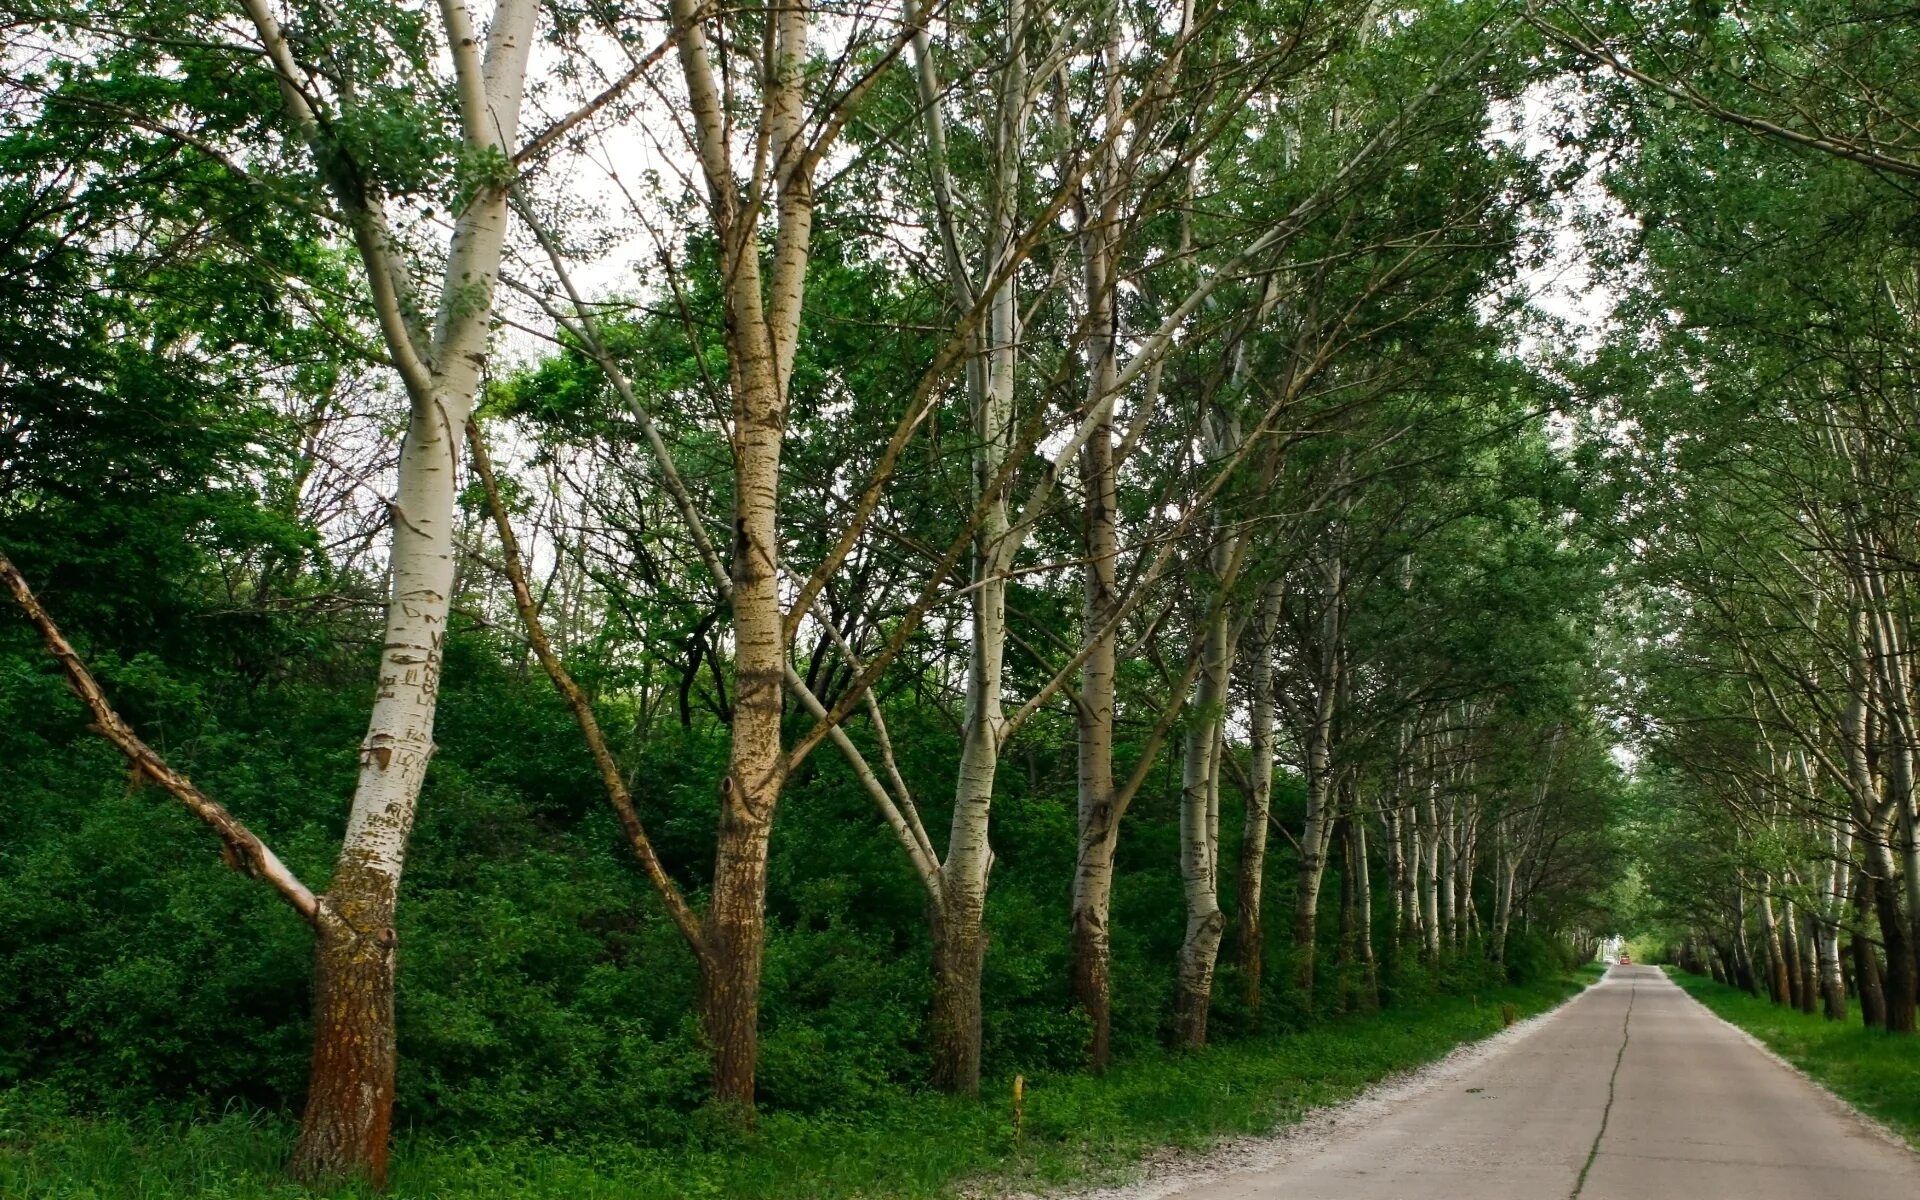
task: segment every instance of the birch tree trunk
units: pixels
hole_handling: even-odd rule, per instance
[[[1379,976],[1373,941],[1373,897],[1366,816],[1355,808],[1351,816],[1352,870],[1354,874],[1357,903],[1357,949],[1361,972],[1360,1006],[1363,1011],[1371,1012],[1379,1007]]]
[[[1735,964],[1741,987],[1751,995],[1758,997],[1760,990],[1749,938],[1744,883],[1737,878],[1734,893],[1734,938]]]
[[[1113,766],[1115,695],[1115,630],[1112,624],[1119,603],[1115,570],[1118,552],[1116,479],[1111,421],[1101,421],[1081,453],[1087,561],[1084,573],[1083,629],[1094,640],[1081,671],[1081,695],[1078,707],[1078,855],[1073,892],[1073,951],[1075,991],[1092,1024],[1090,1063],[1096,1073],[1104,1072],[1110,1057],[1111,1011],[1109,909],[1119,823]],[[1114,373],[1110,334],[1095,333],[1093,389],[1111,388]],[[1111,329],[1112,307],[1104,277],[1089,269],[1103,296],[1094,314],[1095,329]]]
[[[1778,921],[1770,891],[1770,881],[1763,876],[1760,896],[1764,945],[1767,953],[1769,989],[1775,1005],[1790,1006],[1792,1002],[1792,985]]]
[[[1430,745],[1427,751],[1427,777],[1422,792],[1417,833],[1420,843],[1418,857],[1420,900],[1419,907],[1425,954],[1430,963],[1438,959],[1440,948],[1439,878],[1440,874],[1439,848],[1438,779],[1433,772]]]
[[[1177,1048],[1199,1048],[1206,1044],[1212,980],[1225,919],[1218,903],[1217,874],[1217,773],[1228,654],[1225,612],[1219,609],[1205,628],[1205,657],[1195,696],[1194,726],[1188,733],[1184,750],[1180,820],[1181,871],[1187,919],[1185,935],[1178,955],[1171,1042]]]
[[[290,1168],[302,1180],[360,1177],[385,1184],[397,1057],[394,1027],[395,907],[420,788],[431,756],[445,629],[457,569],[453,531],[461,437],[484,363],[508,213],[505,181],[482,181],[457,216],[442,281],[438,313],[428,338],[409,317],[410,285],[379,208],[378,189],[342,176],[322,122],[296,84],[301,74],[276,19],[263,0],[246,0],[245,8],[279,77],[283,102],[312,147],[356,235],[386,342],[409,394],[410,413],[393,502],[392,584],[375,695],[343,843],[316,927],[313,1052],[305,1110]],[[514,152],[526,71],[539,8],[528,0],[503,0],[495,7],[483,54],[468,9],[459,0],[445,0],[440,11],[454,66],[463,142],[469,151],[510,158]]]
[[[974,497],[986,509],[974,536],[970,646],[962,749],[947,851],[931,930],[934,942],[931,1028],[933,1085],[946,1092],[969,1095],[978,1093],[982,1041],[980,993],[986,948],[984,916],[992,856],[989,840],[991,808],[1003,738],[1003,672],[1006,635],[1006,574],[1015,550],[1002,471],[1011,443],[1019,319],[1013,277],[1009,272],[989,295],[985,354],[968,368],[968,386],[975,430]],[[980,274],[992,281],[1012,251],[1017,211],[1023,126],[1029,101],[1024,49],[1026,8],[1015,0],[1004,17],[1006,59],[998,74],[998,114],[993,145],[990,225]],[[942,238],[956,301],[964,307],[971,293],[951,216],[944,161],[935,162]],[[938,156],[944,146],[930,49],[922,35],[915,43],[916,64],[929,135]]]
[[[714,74],[706,23],[718,18],[692,0],[673,0],[670,11],[682,27],[676,46],[687,93],[693,146],[707,184],[709,216],[721,253],[729,391],[731,395],[735,506],[730,573],[735,685],[728,766],[721,790],[713,880],[702,932],[701,1006],[715,1099],[751,1121],[757,1058],[757,1019],[763,945],[768,839],[788,766],[781,731],[788,660],[786,620],[779,594],[779,487],[789,384],[800,322],[812,227],[812,173],[816,151],[806,140],[803,86],[809,16],[804,4],[785,7],[772,16],[761,68],[761,128],[750,189],[743,189],[734,165],[729,118]],[[757,214],[771,207],[777,229],[764,276]]]
[[[1341,567],[1337,560],[1326,567],[1320,619],[1319,660],[1315,683],[1316,693],[1304,733],[1307,809],[1299,843],[1299,860],[1296,874],[1292,937],[1295,966],[1294,985],[1304,1011],[1312,1012],[1316,979],[1317,939],[1319,896],[1335,822],[1332,753],[1341,669]]]
[[[1262,984],[1264,949],[1263,911],[1264,869],[1270,825],[1274,764],[1275,712],[1273,642],[1285,581],[1277,576],[1264,586],[1252,629],[1249,691],[1252,699],[1249,720],[1249,795],[1244,817],[1236,902],[1237,957],[1247,1010],[1257,1018],[1264,999]]]
[[[1884,825],[1871,825],[1862,840],[1866,855],[1865,873],[1870,877],[1871,891],[1886,957],[1882,986],[1887,1030],[1893,1033],[1915,1033],[1916,983],[1912,948],[1899,907],[1899,892],[1893,884],[1895,876],[1894,858],[1885,835]]]

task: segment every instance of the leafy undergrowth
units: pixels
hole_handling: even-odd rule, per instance
[[[1009,1088],[1001,1084],[981,1103],[906,1092],[887,1117],[854,1123],[771,1115],[746,1137],[720,1127],[695,1132],[679,1148],[636,1147],[603,1140],[405,1139],[395,1152],[392,1200],[661,1200],[706,1197],[774,1198],[929,1197],[1125,1178],[1151,1146],[1201,1148],[1219,1136],[1264,1131],[1500,1029],[1504,1004],[1523,1017],[1550,1008],[1599,976],[1593,967],[1573,976],[1466,997],[1438,997],[1373,1016],[1342,1019],[1301,1034],[1245,1041],[1186,1056],[1151,1056],[1120,1064],[1103,1079],[1074,1075],[1029,1080],[1022,1134],[1012,1128]],[[282,1118],[236,1112],[217,1120],[86,1120],[64,1115],[50,1095],[24,1090],[0,1095],[0,1194],[15,1200],[293,1200],[314,1195],[285,1181],[278,1170],[290,1147],[292,1129]]]
[[[1920,1149],[1920,1040],[1920,1036],[1894,1035],[1862,1026],[1858,1007],[1851,1007],[1846,1022],[1829,1021],[1817,1014],[1808,1015],[1701,976],[1667,967],[1668,974],[1680,986],[1722,1018],[1755,1036],[1772,1050],[1853,1105],[1876,1118]]]

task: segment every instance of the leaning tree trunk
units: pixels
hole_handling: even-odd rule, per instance
[[[418,796],[432,752],[435,706],[454,565],[452,527],[459,432],[467,407],[450,396],[448,418],[417,405],[400,460],[396,507],[406,518],[394,522],[393,585],[375,702],[364,742],[355,795],[333,882],[322,902],[331,919],[320,922],[315,956],[314,1043],[306,1107],[290,1169],[297,1178],[312,1181],[359,1176],[381,1183],[385,1176],[394,1090],[395,1044],[393,1002],[396,934],[393,916]]]
[[[1767,890],[1771,883],[1763,876],[1761,898],[1763,937],[1767,955],[1768,983],[1772,1001],[1775,1005],[1786,1006],[1791,1004],[1791,978],[1783,947],[1781,935],[1772,899]]]
[[[384,1184],[394,1091],[394,909],[420,789],[430,757],[447,616],[455,579],[454,515],[461,432],[473,403],[486,353],[508,213],[506,186],[502,181],[480,181],[454,221],[436,317],[429,331],[413,309],[413,284],[394,250],[379,192],[333,169],[339,151],[325,118],[295,82],[304,76],[273,10],[264,0],[245,0],[243,8],[276,75],[284,110],[307,141],[360,252],[387,352],[408,392],[410,415],[396,473],[389,598],[377,686],[342,847],[317,926],[314,1048],[307,1102],[290,1169],[310,1182],[355,1176]],[[459,128],[464,150],[504,161],[515,152],[528,58],[540,8],[523,0],[502,0],[495,7],[482,49],[463,5],[442,9],[460,103]]]

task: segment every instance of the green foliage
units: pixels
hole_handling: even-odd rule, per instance
[[[1250,1040],[1179,1058],[1155,1052],[1122,1062],[1105,1078],[1047,1073],[1028,1079],[1024,1136],[1014,1136],[1004,1076],[976,1103],[923,1094],[896,1095],[885,1109],[841,1118],[769,1116],[753,1136],[708,1139],[690,1122],[672,1144],[652,1146],[595,1138],[546,1141],[514,1136],[455,1141],[416,1135],[397,1152],[390,1195],[399,1200],[467,1200],[511,1195],[529,1200],[647,1200],[709,1196],[759,1200],[888,1196],[900,1200],[951,1195],[956,1186],[987,1179],[1012,1187],[1048,1186],[1087,1177],[1118,1182],[1133,1174],[1143,1150],[1165,1144],[1200,1150],[1220,1136],[1263,1132],[1499,1029],[1503,1002],[1527,1016],[1552,1006],[1578,988],[1561,975],[1526,984],[1424,1002],[1387,1015],[1349,1019],[1300,1035]],[[279,1169],[293,1135],[288,1121],[260,1113],[231,1112],[202,1122],[154,1115],[132,1119],[78,1119],[65,1115],[66,1100],[51,1090],[22,1089],[0,1094],[0,1193],[23,1200],[75,1200],[96,1196],[289,1200],[314,1194],[284,1182]]]
[[[1511,281],[1536,170],[1486,129],[1526,67],[1497,55],[1437,94],[1407,141],[1364,161],[1268,260],[1235,262],[1230,248],[1276,228],[1430,84],[1491,7],[1475,2],[1395,15],[1377,38],[1345,36],[1358,6],[1290,3],[1225,10],[1190,48],[1194,75],[1274,72],[1257,101],[1182,120],[1211,147],[1199,171],[1161,169],[1122,268],[1127,352],[1202,265],[1285,279],[1284,320],[1246,335],[1250,383],[1226,389],[1212,330],[1257,301],[1237,279],[1192,313],[1123,483],[1129,577],[1191,499],[1201,410],[1251,408],[1339,318],[1342,361],[1291,403],[1274,477],[1224,487],[1221,524],[1257,529],[1259,574],[1338,548],[1352,669],[1339,764],[1384,795],[1398,730],[1463,698],[1485,702],[1488,812],[1519,805],[1543,741],[1569,746],[1548,777],[1564,856],[1497,964],[1482,941],[1381,965],[1384,1013],[1358,1020],[1364,971],[1331,919],[1320,922],[1315,995],[1293,995],[1287,880],[1300,864],[1278,837],[1268,863],[1265,990],[1256,1007],[1223,962],[1207,1055],[1162,1057],[1182,915],[1177,750],[1163,749],[1123,826],[1112,910],[1115,1076],[1080,1079],[1090,1031],[1067,983],[1077,789],[1071,709],[1053,704],[1009,743],[996,786],[984,1004],[987,1076],[1037,1080],[1025,1142],[1013,1142],[1003,1109],[928,1096],[926,896],[843,762],[823,750],[790,779],[772,842],[758,1081],[765,1125],[744,1146],[706,1097],[694,963],[623,843],[574,724],[528,657],[497,580],[471,488],[435,738],[398,915],[401,1190],[430,1195],[926,1194],[979,1171],[1046,1183],[1158,1142],[1260,1128],[1488,1030],[1503,996],[1532,1009],[1559,995],[1560,933],[1602,911],[1617,784],[1589,693],[1604,563],[1579,515],[1587,496],[1539,420],[1559,390],[1514,358],[1486,296]],[[9,82],[0,112],[0,536],[135,729],[323,889],[354,780],[387,581],[380,555],[394,408],[345,235],[312,211],[378,188],[403,244],[509,173],[504,157],[459,148],[429,9],[290,4],[289,43],[328,109],[313,147],[279,115],[278,83],[252,48],[189,35],[232,25],[224,7],[183,0],[117,9],[52,0],[42,19],[87,28],[84,44]],[[261,886],[224,869],[206,832],[99,742],[26,626],[0,618],[0,1118],[0,1193],[269,1195],[307,1067],[309,933]],[[628,410],[579,344],[490,381],[486,413],[531,441],[505,491],[548,578],[549,627],[601,716],[653,843],[697,908],[707,885],[730,718],[726,615],[676,526]],[[973,427],[959,376],[922,380],[950,333],[952,298],[900,232],[926,214],[887,207],[927,184],[895,159],[915,125],[907,81],[885,69],[821,193],[783,441],[781,557],[799,570],[821,558],[909,403],[930,395],[866,537],[821,598],[866,649],[896,630],[931,561],[967,536]],[[720,262],[706,231],[670,227],[632,310],[603,327],[723,548],[734,499]],[[880,681],[901,774],[936,832],[950,816],[963,604],[947,595]],[[1014,404],[1023,425],[1080,419],[1081,343],[1075,213],[1049,218],[1019,279],[1026,325]],[[1070,485],[1045,506],[1010,593],[1009,697],[1034,694],[1074,648],[1080,544]],[[1115,763],[1132,769],[1207,589],[1205,526],[1126,628]],[[966,210],[989,207],[984,122],[954,121],[952,169]],[[830,701],[852,669],[821,639],[794,658]],[[1297,829],[1305,783],[1283,770],[1274,815]],[[1047,199],[1052,145],[1022,183],[1021,212]],[[336,423],[361,421],[347,469],[328,462]],[[955,89],[957,114],[977,104],[994,51]],[[1224,821],[1220,879],[1240,868],[1239,825]],[[535,90],[540,111],[565,112],[564,74]],[[1032,453],[1015,459],[1014,493],[1051,468]],[[1065,89],[1093,79],[1079,49],[1060,72]],[[1385,949],[1395,931],[1383,897],[1368,932]],[[1298,54],[1243,54],[1299,30]],[[871,752],[876,731],[857,713],[846,728]],[[1162,85],[1128,76],[1129,104]]]

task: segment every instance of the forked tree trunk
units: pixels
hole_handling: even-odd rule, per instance
[[[1206,1045],[1212,985],[1226,919],[1219,905],[1219,785],[1223,753],[1222,732],[1235,649],[1227,596],[1238,573],[1245,542],[1221,529],[1216,515],[1216,541],[1210,559],[1212,583],[1219,591],[1200,630],[1199,674],[1193,689],[1193,722],[1184,747],[1180,821],[1181,871],[1187,920],[1184,941],[1178,954],[1171,1041],[1178,1048],[1197,1048]],[[1210,457],[1223,457],[1239,447],[1241,434],[1236,418],[1215,411],[1207,415],[1204,439]]]
[[[797,4],[770,16],[760,125],[765,161],[756,165],[752,190],[742,184],[734,166],[731,122],[711,60],[706,23],[713,15],[690,0],[671,0],[692,141],[707,186],[709,217],[722,257],[734,480],[734,534],[730,567],[735,686],[727,777],[722,781],[711,901],[703,923],[702,1022],[711,1055],[713,1098],[751,1121],[757,1057],[757,1021],[764,934],[768,839],[785,779],[787,758],[782,736],[788,633],[779,588],[779,500],[787,399],[800,327],[811,235],[813,154],[805,133],[804,80],[810,12]],[[758,217],[769,210],[776,215],[777,231],[764,269]]]
[[[297,82],[303,76],[275,15],[263,0],[246,0],[243,6],[276,73],[286,112],[307,140],[346,217],[366,267],[378,322],[410,400],[410,419],[397,470],[389,601],[377,689],[342,849],[317,930],[314,1051],[308,1099],[290,1170],[305,1181],[357,1176],[384,1185],[394,1089],[393,977],[395,956],[394,909],[420,788],[430,759],[443,647],[457,561],[452,528],[462,430],[473,403],[486,352],[509,206],[503,183],[477,186],[455,221],[432,331],[417,327],[407,269],[395,254],[377,189],[343,184],[331,161],[339,148]],[[482,47],[464,4],[441,7],[452,63],[465,149],[509,158],[515,150],[526,69],[540,9],[525,0],[499,0]]]

